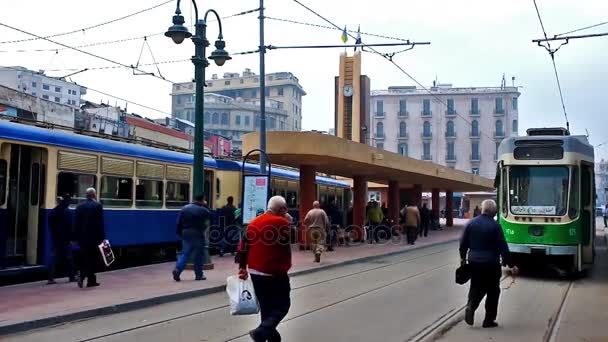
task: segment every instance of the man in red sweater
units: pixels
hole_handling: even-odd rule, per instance
[[[291,267],[290,222],[286,219],[287,207],[285,199],[280,196],[273,196],[268,203],[268,211],[252,220],[248,225],[245,237],[241,243],[239,250],[239,278],[246,279],[250,274],[253,283],[255,292],[260,305],[261,324],[249,333],[250,337],[256,342],[266,341],[271,342],[281,341],[281,337],[276,328],[280,322],[288,313],[290,306],[290,286],[288,271]]]

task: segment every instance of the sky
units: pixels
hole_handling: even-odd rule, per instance
[[[511,86],[511,77],[515,77],[515,85],[520,87],[519,112],[520,135],[529,127],[564,126],[565,121],[551,60],[546,50],[530,41],[543,35],[532,0],[428,0],[422,1],[398,0],[299,0],[339,26],[354,30],[360,25],[361,31],[422,42],[429,41],[432,45],[420,46],[395,56],[394,60],[419,82],[429,87],[436,77],[441,83],[451,83],[455,86],[500,86],[503,73]],[[80,32],[50,39],[72,46],[147,36],[150,52],[141,38],[120,43],[83,47],[82,50],[128,65],[187,60],[194,54],[194,46],[188,41],[178,46],[161,34],[170,26],[176,1],[128,18],[95,28],[79,30],[161,4],[164,0],[94,1],[56,0],[4,1],[0,2],[0,23],[43,36],[75,30]],[[554,55],[573,134],[589,134],[590,142],[595,146],[608,141],[608,100],[608,37],[572,40]],[[327,130],[333,126],[334,78],[338,71],[340,49],[272,50],[266,56],[266,73],[288,71],[297,76],[308,95],[303,98],[303,129]],[[165,117],[171,110],[171,83],[151,76],[137,75],[125,68],[86,71],[72,76],[71,80],[90,88],[86,99],[124,107],[125,101],[95,92],[100,91],[131,101],[127,110],[152,118]],[[47,75],[64,76],[85,68],[115,66],[110,62],[71,50],[51,51],[62,47],[43,40],[12,43],[5,42],[31,37],[0,25],[0,66],[22,66],[36,70],[46,70]],[[551,36],[608,20],[608,0],[537,0],[547,34]],[[341,44],[341,32],[267,19],[265,25],[265,45],[306,45]],[[258,13],[222,19],[226,49],[231,53],[255,50],[259,44]],[[373,90],[398,85],[415,85],[413,81],[380,56],[366,53],[363,57],[363,73],[370,76]],[[292,0],[265,0],[266,16],[323,25],[327,24]],[[208,0],[199,2],[201,13],[212,7],[223,17],[259,7],[259,0]],[[258,54],[236,55],[221,68],[211,64],[206,75],[243,71],[246,67],[259,72]],[[160,72],[168,81],[183,82],[193,78],[193,65],[188,61],[159,65]],[[191,2],[182,1],[182,11],[188,24],[193,23]],[[396,41],[363,35],[363,42],[370,44]],[[208,37],[212,42],[218,34],[217,23],[209,22]],[[598,158],[608,158],[608,143],[596,149]],[[575,34],[608,32],[607,24]],[[158,74],[155,66],[143,66],[144,70]],[[398,46],[379,49],[384,52],[397,51]],[[159,111],[138,107],[135,103],[154,108]]]

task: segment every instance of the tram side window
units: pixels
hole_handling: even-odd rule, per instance
[[[133,180],[130,178],[111,176],[102,176],[101,181],[100,201],[103,204],[110,207],[131,207],[133,200]]]
[[[579,200],[579,184],[578,167],[572,167],[572,176],[570,194],[569,208],[568,213],[569,217],[573,219],[578,216]]]
[[[503,217],[507,217],[508,212],[507,207],[508,198],[507,200],[508,189],[507,174],[507,169],[505,166],[502,171],[501,182],[502,182],[501,201],[501,210]]]
[[[298,207],[297,196],[297,192],[295,191],[287,190],[285,196],[286,194],[286,199],[288,208],[296,208]]]
[[[7,168],[7,164],[6,160],[0,160],[0,205],[4,205],[6,201],[6,186]]]
[[[86,198],[86,188],[95,188],[97,179],[95,175],[85,174],[80,174],[68,172],[61,172],[58,174],[57,191],[57,196],[58,198],[67,193],[71,195],[71,204],[77,204],[84,201]]]
[[[166,200],[166,204],[167,208],[180,208],[185,205],[189,203],[189,189],[190,185],[187,183],[167,182],[167,187],[165,196]]]
[[[147,208],[161,208],[163,204],[163,182],[158,180],[152,180],[138,179],[136,187],[136,207]]]

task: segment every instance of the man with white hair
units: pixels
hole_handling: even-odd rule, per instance
[[[241,279],[246,279],[250,275],[260,307],[261,322],[259,326],[248,334],[255,341],[281,341],[281,337],[276,328],[280,322],[288,313],[290,306],[290,285],[288,272],[291,267],[290,223],[286,217],[287,211],[287,205],[285,199],[281,196],[273,196],[268,203],[268,211],[252,220],[249,224],[239,247],[239,270],[238,274]]]
[[[79,245],[81,253],[81,265],[80,274],[78,278],[78,286],[82,289],[84,280],[87,277],[87,287],[93,287],[101,285],[97,281],[95,273],[95,266],[100,256],[100,252],[98,246],[106,239],[104,225],[103,208],[101,204],[97,202],[96,190],[93,188],[86,189],[86,201],[82,203],[76,208],[75,213],[74,232],[75,236],[74,239]]]
[[[304,224],[308,227],[309,235],[311,238],[312,248],[315,257],[314,262],[320,262],[320,258],[324,248],[324,244],[326,241],[326,234],[328,233],[330,224],[329,219],[325,211],[320,208],[320,204],[317,200],[313,202],[313,208],[305,215]]]
[[[468,298],[468,302],[465,312],[465,322],[472,326],[474,322],[474,313],[482,300],[486,295],[485,307],[486,313],[482,327],[487,328],[497,327],[496,319],[500,292],[501,262],[513,266],[509,257],[509,250],[501,226],[493,219],[497,212],[496,203],[492,200],[486,200],[482,202],[481,215],[469,221],[461,237],[459,250],[462,264],[467,263],[471,274],[471,281]],[[513,273],[517,273],[517,268],[513,267]]]

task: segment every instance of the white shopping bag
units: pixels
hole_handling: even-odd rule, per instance
[[[115,258],[109,242],[108,240],[105,240],[98,246],[100,251],[105,265],[108,266],[114,262]]]
[[[230,300],[230,315],[246,315],[257,314],[259,311],[259,305],[254,291],[253,284],[250,277],[246,280],[242,280],[237,276],[231,276],[227,278],[226,290]]]

